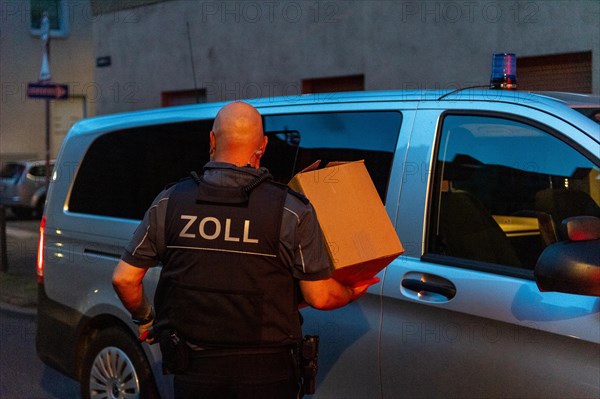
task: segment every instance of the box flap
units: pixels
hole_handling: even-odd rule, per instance
[[[307,172],[312,170],[316,170],[319,166],[321,162],[321,160],[317,160],[305,168],[301,171],[298,173],[302,173]]]

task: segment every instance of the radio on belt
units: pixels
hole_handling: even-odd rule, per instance
[[[288,185],[293,189],[302,193],[311,201],[324,235],[329,255],[335,270],[334,277],[347,284],[371,278],[404,252],[402,245],[364,164],[363,160],[354,162],[333,162],[321,169],[317,169],[319,160],[295,176]]]

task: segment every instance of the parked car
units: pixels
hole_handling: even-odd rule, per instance
[[[19,217],[27,217],[33,214],[41,216],[43,211],[44,204],[46,197],[46,161],[13,161],[4,163],[0,170],[0,204],[11,209],[14,214]],[[51,159],[50,166],[52,168],[55,161]]]
[[[315,398],[489,398],[493,397],[596,398],[600,397],[600,235],[597,230],[600,213],[600,125],[551,95],[498,90],[464,90],[460,91],[406,91],[321,94],[249,101],[262,113],[269,146],[261,162],[282,183],[314,161],[349,161],[363,159],[406,251],[379,274],[382,281],[358,301],[335,311],[303,310],[305,333],[321,336],[320,368]],[[67,135],[56,165],[42,222],[38,265],[39,291],[37,350],[41,360],[81,382],[83,398],[118,397],[171,397],[171,378],[161,375],[159,348],[136,342],[136,328],[111,286],[111,275],[122,251],[155,195],[167,184],[201,168],[208,159],[208,134],[221,102],[104,116],[78,122]],[[152,296],[161,268],[152,268],[145,278],[145,292]],[[599,105],[599,97],[579,95],[578,104]]]

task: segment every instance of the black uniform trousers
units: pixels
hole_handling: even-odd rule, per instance
[[[294,358],[290,350],[285,352],[261,354],[246,354],[210,356],[210,354],[193,355],[188,368],[184,374],[175,375],[174,382],[174,389],[175,399],[296,399],[300,390]]]

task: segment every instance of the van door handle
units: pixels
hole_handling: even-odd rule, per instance
[[[452,299],[456,294],[456,289],[452,283],[448,282],[447,284],[434,282],[423,281],[419,279],[409,278],[404,278],[401,283],[402,287],[406,288],[406,289],[419,292],[423,291],[438,294],[443,296],[448,299]]]

